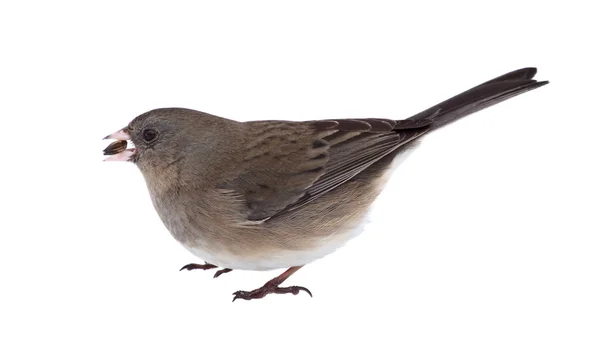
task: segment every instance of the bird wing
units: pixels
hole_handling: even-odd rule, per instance
[[[426,120],[412,121],[399,121],[370,118],[368,119],[341,119],[300,122],[278,121],[245,122],[247,139],[242,164],[228,180],[218,185],[218,187],[236,195],[244,204],[247,209],[247,221],[264,221],[296,209],[314,200],[341,185],[402,145],[418,137],[428,131],[431,122]]]

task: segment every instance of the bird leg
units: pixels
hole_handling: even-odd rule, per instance
[[[205,262],[205,264],[199,264],[191,263],[184,266],[180,269],[180,271],[184,270],[184,269],[189,271],[197,269],[206,270],[217,268],[219,268],[215,265]],[[226,268],[219,270],[215,273],[213,277],[216,278],[225,273],[232,271],[232,269]]]
[[[290,268],[280,275],[264,284],[262,287],[251,291],[237,291],[233,293],[234,296],[233,301],[240,299],[249,300],[262,298],[269,294],[283,294],[290,293],[296,296],[301,291],[306,291],[312,298],[312,293],[307,288],[299,286],[279,287],[280,284],[284,282],[287,278],[300,269],[303,266],[296,266]]]

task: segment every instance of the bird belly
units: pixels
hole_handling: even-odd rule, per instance
[[[311,245],[302,249],[292,249],[280,247],[274,247],[257,251],[244,253],[239,251],[232,252],[222,248],[218,250],[211,249],[200,246],[198,242],[192,243],[183,243],[184,247],[193,254],[206,262],[220,267],[233,269],[263,271],[304,265],[314,261],[332,253],[351,239],[359,235],[362,230],[363,226],[360,226],[348,231],[339,232],[330,236],[303,240],[303,243]]]

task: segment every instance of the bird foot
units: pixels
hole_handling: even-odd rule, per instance
[[[312,293],[307,288],[299,286],[279,287],[286,279],[301,268],[303,266],[295,266],[290,268],[280,275],[264,284],[262,287],[251,291],[237,291],[233,293],[234,297],[232,302],[238,299],[250,300],[262,298],[269,294],[283,294],[290,293],[296,296],[300,291],[304,291],[312,297]]]
[[[312,297],[312,293],[307,288],[299,286],[281,287],[267,283],[263,287],[250,291],[244,291],[240,290],[233,293],[234,297],[232,302],[238,299],[250,300],[255,299],[259,299],[264,297],[269,294],[285,294],[290,293],[296,296],[300,291],[304,291]]]
[[[184,270],[188,270],[189,271],[197,269],[206,270],[216,268],[218,267],[216,266],[205,262],[205,264],[199,264],[191,263],[184,266],[180,269],[180,271]]]
[[[180,271],[184,270],[188,270],[189,271],[197,269],[206,270],[218,268],[218,267],[212,264],[207,263],[203,264],[199,264],[191,263],[184,266],[180,269]],[[225,273],[232,271],[233,270],[228,268],[224,268],[220,270],[219,270],[214,274],[213,278],[216,278]]]
[[[213,277],[214,278],[216,278],[225,273],[231,272],[233,270],[229,268],[223,268],[223,269],[216,271]]]

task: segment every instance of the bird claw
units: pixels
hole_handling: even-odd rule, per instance
[[[180,271],[184,270],[188,270],[189,271],[197,269],[206,270],[216,268],[218,267],[216,266],[205,262],[205,264],[199,264],[191,263],[184,266],[180,269]]]
[[[196,269],[207,270],[211,269],[218,268],[217,266],[205,262],[205,264],[197,264],[191,263],[184,266],[180,269],[180,271],[185,270],[191,271]],[[228,268],[224,268],[220,270],[219,270],[214,274],[213,278],[216,278],[225,273],[232,271],[233,270]]]
[[[232,301],[233,302],[238,299],[249,300],[262,298],[269,294],[285,294],[290,293],[294,295],[299,295],[300,291],[304,291],[312,297],[312,293],[306,288],[301,286],[279,287],[264,286],[260,288],[250,291],[244,291],[240,290],[233,293],[234,297]]]
[[[229,268],[223,268],[223,269],[216,271],[213,277],[214,278],[216,278],[225,273],[231,272],[233,270]]]

